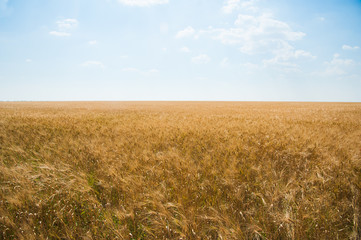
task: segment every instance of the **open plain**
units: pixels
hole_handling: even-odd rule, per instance
[[[0,239],[357,239],[361,238],[361,103],[233,102],[1,102],[0,107]]]

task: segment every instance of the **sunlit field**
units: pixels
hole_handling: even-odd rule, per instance
[[[0,109],[0,239],[350,239],[359,239],[361,234],[361,103],[193,102],[78,102],[8,103],[2,102]]]

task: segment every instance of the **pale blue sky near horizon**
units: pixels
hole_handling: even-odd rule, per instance
[[[288,1],[284,0],[46,0],[0,0],[0,101],[22,101],[131,100],[186,100],[265,101],[361,101],[361,1],[351,0]]]

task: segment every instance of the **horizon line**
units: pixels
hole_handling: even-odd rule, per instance
[[[281,102],[288,103],[361,103],[361,101],[334,101],[318,100],[312,101],[314,100],[0,100],[0,103],[19,103],[24,102],[22,103],[31,102],[45,103],[48,102],[65,102],[63,103],[70,102],[272,102],[283,103]]]

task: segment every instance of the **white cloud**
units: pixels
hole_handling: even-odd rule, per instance
[[[340,58],[340,55],[336,53],[335,55],[334,53],[333,59],[329,62],[325,62],[324,64],[326,67],[324,71],[322,72],[316,73],[317,75],[326,76],[344,76],[349,75],[353,72],[353,68],[357,65],[359,65],[354,60],[350,59],[344,59]]]
[[[256,0],[227,0],[222,8],[222,11],[227,14],[229,14],[236,10],[246,10],[255,12],[259,9],[255,6],[255,3],[258,1]]]
[[[306,34],[302,32],[293,31],[289,25],[285,22],[276,19],[270,14],[264,14],[257,16],[243,14],[239,14],[236,21],[235,20],[235,25],[239,31],[245,34],[244,39],[250,38],[255,40],[268,38],[269,39],[283,39],[293,41],[302,39]]]
[[[181,38],[188,37],[192,36],[195,32],[194,28],[190,26],[189,26],[183,30],[179,31],[176,35],[176,38]]]
[[[342,48],[344,50],[357,50],[361,47],[357,46],[352,46],[354,47],[347,45],[343,45]]]
[[[69,19],[71,18],[67,19],[60,20],[56,22],[57,26],[57,30],[51,31],[49,33],[50,35],[62,37],[66,37],[71,36],[71,31],[75,29],[77,27],[79,23],[77,20],[78,19]]]
[[[207,36],[219,41],[223,44],[237,46],[242,53],[251,55],[256,54],[271,54],[278,60],[282,59],[285,60],[293,58],[307,57],[314,58],[311,53],[304,50],[296,50],[291,46],[290,42],[301,40],[306,34],[300,31],[294,31],[289,24],[274,17],[272,13],[268,10],[261,9],[257,5],[258,0],[226,0],[222,9],[226,13],[231,13],[236,10],[239,12],[233,26],[225,28],[210,28],[199,31],[199,36]]]
[[[196,56],[191,59],[192,63],[197,64],[206,64],[211,60],[209,56],[205,54],[201,54],[201,55]]]
[[[147,71],[141,71],[140,73],[144,76],[151,76],[159,73],[159,70],[157,69],[151,69]]]
[[[300,67],[297,63],[293,62],[298,59],[315,59],[316,57],[311,54],[311,53],[304,50],[296,50],[289,44],[285,41],[283,41],[281,46],[280,46],[272,51],[273,57],[270,59],[265,59],[262,61],[263,67],[270,67],[274,68],[275,67],[284,72],[302,72]]]
[[[64,20],[60,20],[56,22],[58,26],[58,29],[61,30],[66,31],[76,28],[78,26],[78,22],[77,19],[62,19]]]
[[[180,51],[186,53],[187,53],[191,52],[189,48],[184,46],[185,47],[180,48]]]
[[[54,36],[65,37],[71,36],[71,34],[66,32],[51,31],[50,30],[49,34]]]
[[[267,62],[279,63],[283,61],[286,61],[294,59],[305,58],[315,59],[316,57],[311,54],[311,53],[304,50],[295,50],[293,46],[291,46],[288,42],[283,40],[284,41],[279,41],[278,45],[272,50],[271,51],[274,57],[269,61]]]
[[[294,53],[294,57],[297,58],[303,57],[308,58],[314,59],[317,57],[313,55],[309,52],[302,50],[296,50]]]
[[[159,73],[159,70],[157,69],[151,69],[147,72],[150,73],[152,74],[153,73]]]
[[[296,64],[288,61],[280,61],[276,58],[272,58],[272,59],[263,60],[262,62],[264,67],[275,66],[281,66],[291,68],[297,69],[300,67]]]
[[[104,69],[105,67],[103,63],[99,61],[95,61],[89,60],[91,61],[87,61],[81,64],[84,67],[98,67]]]
[[[153,5],[157,5],[166,4],[170,1],[166,0],[118,0],[119,3],[129,6],[146,7],[148,7]]]
[[[316,57],[306,50],[298,49],[292,46],[292,42],[302,40],[306,34],[300,31],[294,30],[287,22],[277,19],[270,10],[265,10],[257,7],[258,0],[227,0],[222,9],[225,13],[231,13],[236,10],[239,11],[232,27],[220,28],[210,28],[199,31],[196,35],[203,37],[209,37],[220,42],[225,45],[233,46],[239,49],[242,53],[250,55],[259,55],[264,59],[259,66],[263,68],[273,67],[279,70],[292,71],[300,71],[300,67],[294,61],[304,59],[315,59]],[[225,66],[227,60],[223,60],[220,65]]]
[[[280,71],[284,73],[293,72],[300,72],[302,68],[298,65],[301,60],[311,60],[317,58],[311,52],[302,49],[298,49],[293,46],[293,42],[302,40],[307,35],[303,32],[295,30],[286,22],[276,18],[270,10],[259,8],[257,5],[258,0],[227,0],[222,9],[226,13],[231,13],[236,10],[238,11],[237,17],[234,21],[233,26],[220,28],[210,27],[196,32],[193,28],[189,27],[179,32],[176,37],[193,36],[197,37],[210,38],[220,42],[225,45],[234,46],[242,53],[250,55],[258,55],[264,59],[256,66],[241,66],[251,69],[272,69],[278,72]],[[208,63],[211,59],[206,55],[200,55],[190,59],[194,63]],[[225,58],[219,63],[222,68],[229,66],[229,60]]]
[[[222,9],[225,13],[232,13],[233,11],[234,10],[238,8],[239,6],[239,4],[240,0],[230,0],[226,1],[226,2]]]
[[[27,59],[24,61],[28,63],[32,62],[32,59]]]
[[[355,62],[351,59],[341,59],[339,54],[335,53],[337,54],[334,54],[332,61],[328,62],[326,62],[327,65],[334,66],[350,66],[355,64]]]
[[[287,23],[274,18],[269,14],[265,14],[258,16],[239,14],[232,28],[222,28],[206,30],[201,31],[201,34],[206,35],[210,35],[213,39],[217,40],[226,45],[235,45],[239,46],[240,51],[247,54],[266,53],[272,50],[283,47],[283,43],[302,39],[306,34],[302,32],[294,31],[292,29]]]
[[[92,40],[87,43],[90,45],[96,45],[97,43],[97,41],[96,40]]]
[[[259,65],[254,63],[246,62],[247,63],[243,63],[242,62],[241,67],[245,67],[248,71],[260,70],[262,66]]]

